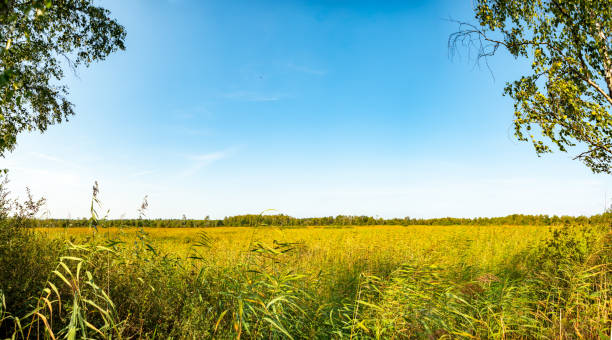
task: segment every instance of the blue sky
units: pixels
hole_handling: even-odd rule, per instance
[[[559,153],[538,158],[529,144],[517,142],[512,135],[512,102],[501,94],[505,82],[519,77],[528,64],[502,53],[490,60],[491,72],[467,57],[449,59],[447,37],[457,28],[448,18],[472,20],[471,1],[400,1],[381,4],[377,1],[144,1],[100,1],[127,29],[127,49],[67,79],[77,114],[67,123],[51,127],[45,134],[22,134],[15,152],[0,160],[0,167],[9,167],[12,191],[22,195],[27,184],[35,194],[47,197],[50,217],[87,217],[93,180],[100,182],[102,203],[112,217],[134,217],[143,195],[149,195],[149,217],[220,217],[271,209],[295,216],[318,216],[353,214],[389,217],[496,216],[517,213],[589,215],[603,211],[606,195],[612,196],[611,176],[594,174],[567,154]]]

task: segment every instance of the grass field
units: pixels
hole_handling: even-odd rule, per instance
[[[209,338],[248,339],[321,338],[514,339],[608,339],[610,321],[611,235],[607,226],[564,226],[374,226],[340,227],[327,226],[292,228],[263,227],[173,228],[99,228],[97,232],[88,228],[41,228],[16,232],[23,242],[15,242],[15,233],[0,259],[13,258],[3,279],[25,288],[6,289],[5,315],[0,326],[1,335],[22,334],[22,338],[67,336],[74,332],[93,338],[158,338],[191,339]],[[18,254],[39,254],[19,258]]]
[[[336,266],[365,266],[364,270],[375,273],[382,268],[391,268],[404,264],[433,264],[441,266],[467,265],[477,267],[483,270],[491,270],[510,261],[518,254],[532,247],[549,234],[550,227],[533,226],[356,226],[352,227],[317,227],[295,228],[261,227],[256,228],[242,227],[223,227],[202,229],[184,228],[145,228],[149,243],[162,252],[175,254],[184,257],[189,256],[193,243],[197,241],[201,231],[205,231],[211,242],[209,248],[203,253],[209,263],[217,266],[230,267],[243,262],[252,255],[250,251],[255,243],[271,244],[275,242],[295,243],[295,248],[283,262],[297,271],[317,271]],[[81,241],[92,236],[91,228],[42,228],[38,230],[52,237],[68,238],[73,237],[75,241]],[[133,242],[137,239],[137,229],[100,228],[97,237]]]

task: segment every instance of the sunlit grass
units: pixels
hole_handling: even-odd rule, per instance
[[[607,226],[563,226],[553,228],[538,226],[379,226],[279,228],[275,227],[159,228],[104,228],[102,223],[97,232],[91,228],[41,228],[20,234],[25,248],[30,244],[40,244],[35,252],[48,255],[42,264],[39,257],[25,257],[22,262],[35,261],[50,272],[59,266],[52,257],[63,253],[64,273],[87,272],[88,280],[60,280],[54,275],[40,282],[43,295],[35,289],[30,291],[30,300],[42,295],[28,325],[37,325],[48,319],[50,325],[32,334],[65,334],[79,330],[106,333],[105,337],[156,338],[160,337],[185,338],[283,339],[340,338],[511,339],[596,338],[610,321],[610,265],[612,236]],[[86,309],[89,300],[98,306],[87,313],[70,305],[79,302]],[[6,314],[4,327],[10,325],[19,331],[12,314]],[[84,327],[66,321],[82,319]],[[11,240],[9,251],[20,253]],[[24,266],[12,268],[15,273],[28,269]],[[54,285],[61,288],[58,293],[48,288]]]
[[[463,265],[476,267],[486,270],[503,264],[517,254],[536,244],[549,233],[550,227],[534,226],[356,226],[352,227],[316,227],[294,228],[260,227],[255,228],[239,227],[221,227],[204,229],[212,241],[211,246],[204,254],[209,264],[224,267],[231,267],[245,261],[249,254],[249,245],[255,242],[271,243],[276,241],[302,244],[296,254],[286,259],[289,263],[284,263],[298,271],[316,271],[332,266],[361,266],[364,270],[375,272],[382,266],[394,267],[406,263],[435,264],[441,266]],[[199,229],[187,228],[145,228],[149,241],[162,251],[184,257],[189,255],[192,244],[198,237]],[[93,231],[89,228],[39,228],[38,230],[54,238],[72,238],[77,241],[92,237]],[[137,241],[135,228],[100,228],[96,237],[120,240],[130,243]]]

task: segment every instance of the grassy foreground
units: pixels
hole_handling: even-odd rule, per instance
[[[361,338],[486,339],[491,338],[610,339],[612,235],[608,226],[537,227],[533,226],[394,226],[269,228],[226,227],[201,229],[159,228],[99,228],[97,232],[88,228],[41,228],[34,230],[10,223],[0,227],[0,288],[4,297],[0,314],[0,337],[33,338],[158,338],[191,339],[214,338],[280,339],[289,338]]]

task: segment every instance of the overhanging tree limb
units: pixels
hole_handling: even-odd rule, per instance
[[[515,134],[519,140],[531,140],[538,154],[551,152],[551,144],[566,152],[568,147],[587,146],[574,158],[581,160],[595,172],[612,172],[612,117],[610,113],[612,106],[612,42],[609,35],[612,30],[612,0],[566,0],[562,2],[554,0],[476,0],[474,9],[478,26],[467,23],[459,23],[459,30],[449,36],[449,50],[456,53],[458,45],[477,50],[477,61],[484,58],[485,62],[502,48],[517,58],[522,57],[531,60],[533,73],[506,85],[505,94],[513,99],[515,111]],[[534,136],[534,127],[541,133]]]
[[[124,49],[125,29],[112,18],[108,10],[94,5],[92,0],[0,0],[0,40],[3,46],[0,50],[0,157],[15,147],[19,132],[37,130],[43,133],[50,125],[63,122],[74,113],[73,106],[67,98],[68,88],[62,84],[65,66],[74,73],[79,66],[103,60],[111,53]]]

